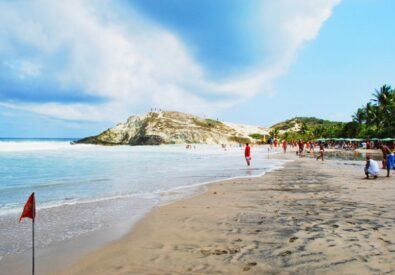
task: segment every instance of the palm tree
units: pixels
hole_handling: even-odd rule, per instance
[[[376,120],[376,125],[382,129],[385,129],[389,127],[393,122],[392,114],[392,110],[391,110],[394,103],[394,90],[391,90],[391,86],[385,85],[384,85],[379,89],[381,90],[376,90],[374,94],[373,93],[374,98],[372,99],[376,104],[378,110]]]
[[[272,129],[269,133],[269,136],[272,138],[277,138],[279,134],[279,129],[277,128]]]
[[[378,117],[377,106],[374,105],[370,102],[369,101],[366,105],[365,109],[366,111],[366,123],[368,126],[372,126],[378,123]]]
[[[359,135],[364,135],[371,134],[377,137],[384,136],[395,136],[395,89],[391,89],[391,86],[387,85],[383,85],[378,91],[377,88],[373,94],[372,93],[373,98],[367,103],[365,107],[359,108],[353,116],[353,121],[359,125],[358,129]],[[344,130],[350,130],[350,133],[355,130],[353,125],[349,124],[349,129],[344,128]]]
[[[384,108],[388,106],[391,102],[393,99],[393,94],[392,96],[393,91],[391,90],[391,86],[384,85],[378,90],[376,89],[374,94],[373,95],[374,98],[372,99],[376,104],[378,106],[382,108]]]
[[[367,117],[367,113],[365,108],[363,106],[362,108],[358,108],[356,113],[352,116],[353,120],[354,121],[358,123],[360,125],[364,122],[366,121]]]

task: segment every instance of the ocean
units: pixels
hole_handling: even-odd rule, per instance
[[[31,222],[27,219],[19,224],[18,220],[24,204],[31,193],[35,191],[37,212],[36,223],[36,242],[39,249],[47,246],[104,229],[114,233],[113,238],[118,237],[156,205],[173,201],[202,191],[206,183],[238,177],[259,176],[270,170],[281,167],[285,162],[268,158],[268,147],[252,147],[252,166],[247,168],[243,155],[244,149],[240,147],[229,147],[225,150],[219,146],[211,145],[196,145],[189,149],[182,145],[144,146],[104,146],[79,144],[75,146],[69,143],[75,139],[0,139],[0,260],[5,256],[23,252],[31,248]]]

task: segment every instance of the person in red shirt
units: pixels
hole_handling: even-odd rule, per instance
[[[248,143],[246,143],[245,152],[245,158],[248,166],[250,166],[251,158],[251,149]]]
[[[282,144],[284,153],[286,153],[287,148],[288,144],[286,140],[284,140]]]

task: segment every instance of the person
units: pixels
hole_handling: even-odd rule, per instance
[[[310,149],[311,157],[314,158],[314,143],[312,140],[310,143]]]
[[[288,145],[286,140],[283,140],[282,145],[284,153],[285,155],[287,148]]]
[[[395,160],[394,154],[389,148],[389,147],[381,143],[380,148],[382,150],[383,156],[383,161],[386,161],[387,175],[388,178],[390,175],[390,170],[393,168]]]
[[[306,152],[306,153],[310,153],[310,142],[308,141],[307,140],[305,144]]]
[[[245,152],[245,158],[248,166],[250,166],[251,158],[251,149],[248,143],[246,143]]]
[[[319,149],[320,147],[319,152],[319,154],[317,158],[318,161],[321,157],[322,161],[324,161],[324,144],[321,142],[319,142]]]
[[[302,157],[303,152],[304,148],[304,142],[300,139],[298,143],[299,151],[298,150],[299,154],[299,157]]]
[[[370,174],[375,179],[377,179],[379,172],[379,166],[377,162],[378,161],[373,160],[369,154],[367,154],[366,157],[366,164],[364,170],[366,177],[366,179],[369,179]]]

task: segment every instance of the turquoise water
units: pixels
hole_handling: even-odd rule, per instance
[[[0,241],[4,244],[0,249],[0,256],[24,251],[27,247],[23,243],[22,235],[29,239],[29,228],[25,225],[14,227],[24,204],[31,192],[36,192],[37,218],[37,226],[42,235],[37,238],[42,247],[54,241],[71,238],[94,231],[123,219],[126,210],[130,219],[137,218],[157,204],[169,199],[164,193],[176,191],[184,195],[194,191],[200,184],[228,178],[260,175],[267,171],[282,165],[281,161],[267,159],[267,148],[252,148],[252,167],[247,168],[243,155],[243,148],[229,148],[225,151],[218,146],[197,145],[195,149],[187,149],[182,145],[154,146],[119,146],[71,145],[69,139],[59,140],[43,139],[37,140],[1,139],[0,144],[0,224]]]
[[[199,146],[194,150],[187,150],[182,146],[139,146],[135,147],[127,146],[110,147],[85,145],[70,145],[68,141],[22,141],[14,142],[0,142],[0,214],[20,208],[26,197],[32,192],[36,192],[37,202],[38,207],[46,207],[66,203],[110,198],[118,196],[137,195],[153,195],[179,187],[218,179],[261,174],[272,166],[272,161],[268,162],[263,159],[255,161],[253,168],[246,169],[242,155],[242,149],[235,148],[225,151],[216,146]]]

